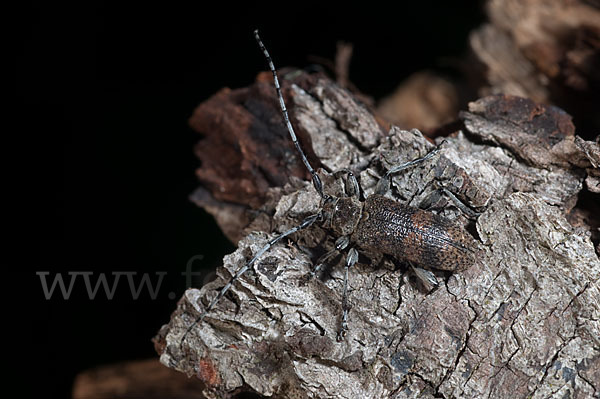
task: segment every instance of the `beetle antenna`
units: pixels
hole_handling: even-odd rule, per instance
[[[288,112],[283,97],[276,69],[270,56],[258,33],[258,30],[254,30],[254,34],[255,38],[267,61],[270,69],[273,75],[274,83],[279,101],[284,120],[291,138],[296,148],[300,154],[303,162],[307,169],[311,174],[314,187],[322,198],[324,197],[321,180],[309,162],[298,141],[289,117]]]

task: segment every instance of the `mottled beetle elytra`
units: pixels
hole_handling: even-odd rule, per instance
[[[417,277],[427,285],[437,285],[435,275],[424,268],[451,271],[460,271],[469,267],[474,261],[474,239],[459,225],[435,213],[401,204],[384,196],[389,189],[391,175],[424,162],[439,152],[443,142],[423,157],[393,167],[379,180],[374,193],[362,200],[360,198],[361,186],[351,170],[341,170],[345,178],[345,197],[332,196],[324,193],[322,181],[308,160],[298,141],[289,117],[275,66],[256,29],[254,36],[266,59],[273,76],[274,85],[285,124],[291,139],[312,179],[314,187],[321,199],[318,212],[306,218],[298,225],[273,238],[236,272],[200,315],[187,329],[182,338],[182,343],[195,325],[201,322],[231,287],[233,283],[275,244],[284,238],[317,222],[337,237],[334,248],[319,258],[309,277],[314,277],[328,259],[346,250],[341,323],[337,335],[337,340],[343,340],[347,330],[348,310],[348,270],[358,262],[358,249],[392,256],[411,265]]]

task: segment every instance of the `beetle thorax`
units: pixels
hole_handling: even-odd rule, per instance
[[[362,213],[363,204],[357,197],[345,197],[343,198],[338,198],[325,204],[323,208],[324,214],[326,215],[325,220],[326,227],[330,228],[338,237],[350,235],[354,232],[359,221]]]

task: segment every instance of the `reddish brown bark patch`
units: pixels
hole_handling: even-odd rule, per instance
[[[199,379],[205,383],[210,386],[217,386],[221,383],[221,379],[218,373],[218,371],[213,364],[211,360],[207,358],[199,359],[198,366],[198,371],[197,375]]]
[[[273,84],[266,75],[260,74],[256,83],[247,88],[233,90],[225,88],[198,106],[189,121],[190,127],[205,137],[196,145],[195,152],[202,165],[196,172],[201,184],[208,189],[216,200],[245,205],[255,208],[259,207],[265,200],[264,196],[268,188],[274,186],[283,186],[291,175],[306,179],[306,172],[296,154],[282,119]],[[283,81],[283,88],[286,93],[287,82]]]

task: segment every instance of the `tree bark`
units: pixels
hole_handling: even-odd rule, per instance
[[[201,393],[205,386],[201,381],[194,379],[189,379],[182,375],[164,367],[155,358],[146,360],[125,362],[84,371],[77,376],[74,382],[72,395],[72,399],[102,399],[125,398],[138,398],[159,399],[168,398],[191,399],[202,399],[206,397]]]
[[[273,246],[239,279],[202,322],[182,341],[183,334],[226,282],[270,239],[318,211],[320,199],[309,180],[292,177],[281,187],[260,175],[253,195],[236,196],[240,186],[229,185],[226,203],[208,191],[218,221],[232,220],[227,207],[233,202],[246,221],[230,226],[231,237],[242,237],[235,252],[225,257],[216,279],[200,289],[187,290],[169,321],[155,337],[162,364],[205,382],[207,397],[232,397],[236,392],[251,391],[268,397],[349,398],[451,398],[478,397],[501,398],[593,397],[600,392],[600,286],[600,261],[591,239],[596,230],[581,220],[575,227],[566,218],[579,211],[576,199],[600,164],[598,144],[576,138],[569,116],[558,109],[511,96],[490,96],[470,104],[469,111],[461,113],[463,128],[447,139],[438,156],[393,177],[390,198],[415,207],[428,202],[433,210],[465,226],[479,242],[477,262],[461,273],[436,272],[440,286],[429,293],[423,290],[402,260],[362,253],[358,264],[349,271],[349,332],[342,342],[335,341],[342,314],[341,301],[344,269],[338,256],[317,279],[306,278],[320,254],[333,248],[334,237],[316,224]],[[387,130],[365,106],[323,76],[295,72],[283,75],[283,87],[294,125],[312,163],[319,166],[327,194],[341,195],[344,186],[330,173],[343,167],[355,171],[366,197],[372,193],[379,178],[394,165],[423,156],[434,146],[417,131]],[[272,165],[272,175],[307,175],[298,168],[298,157],[276,121],[277,103],[272,94],[257,98],[247,97],[243,124],[231,123],[229,127],[245,133],[260,120],[265,128],[238,146],[262,147],[261,158]],[[444,196],[436,195],[435,181],[482,215],[472,222]],[[262,95],[272,83],[262,77],[255,85],[245,91]],[[247,106],[251,101],[265,105],[261,109]],[[240,159],[257,152],[240,150]],[[221,166],[203,164],[203,168],[218,170]],[[243,213],[251,205],[255,211]]]

